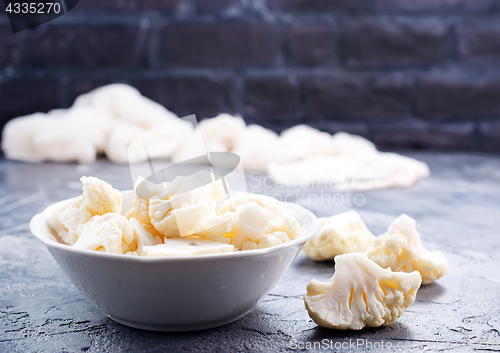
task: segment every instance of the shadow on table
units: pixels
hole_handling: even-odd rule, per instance
[[[336,342],[355,341],[359,339],[366,340],[377,341],[389,339],[407,339],[411,338],[411,330],[405,325],[399,322],[396,322],[388,326],[374,327],[366,327],[359,331],[351,330],[334,330],[318,327],[311,331],[312,334],[305,340],[312,342],[321,342],[324,340],[332,341]]]
[[[429,284],[423,285],[420,288],[417,293],[417,300],[420,301],[433,301],[438,298],[442,296],[447,292],[446,288],[442,285],[438,283],[434,282]]]
[[[330,269],[334,268],[335,263],[333,260],[327,261],[315,261],[306,256],[300,256],[302,257],[297,257],[297,258],[294,262],[295,266],[299,268],[305,267],[309,268],[313,267],[318,268],[326,268]]]

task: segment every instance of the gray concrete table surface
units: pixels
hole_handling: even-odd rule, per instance
[[[421,287],[415,303],[391,326],[353,331],[337,331],[320,328],[309,318],[302,299],[310,279],[328,280],[334,271],[333,262],[316,263],[301,253],[270,294],[263,298],[249,314],[234,323],[215,329],[186,333],[158,333],[132,329],[113,322],[85,300],[65,276],[46,248],[29,233],[28,224],[32,216],[54,202],[81,194],[80,175],[91,175],[104,179],[120,190],[131,188],[132,183],[128,167],[101,161],[88,165],[64,164],[30,164],[1,160],[0,169],[0,352],[27,351],[67,352],[172,351],[291,351],[309,348],[320,350],[328,346],[345,351],[360,351],[379,347],[386,351],[401,351],[401,345],[415,350],[464,351],[500,351],[500,159],[494,156],[454,154],[413,153],[409,155],[429,163],[433,175],[408,189],[391,189],[346,193],[317,188],[290,189],[264,187],[265,176],[250,176],[248,186],[251,191],[270,194],[308,206],[317,216],[327,216],[355,208],[375,235],[382,234],[396,217],[405,212],[415,219],[425,247],[442,251],[449,260],[449,272],[435,283]],[[320,202],[308,195],[324,196]]]

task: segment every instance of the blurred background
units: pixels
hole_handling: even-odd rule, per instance
[[[383,149],[450,150],[500,152],[500,0],[105,0],[80,0],[79,4],[66,15],[36,28],[13,34],[4,11],[0,17],[0,126],[14,117],[71,105],[76,96],[108,83],[123,82],[138,88],[142,94],[160,103],[180,116],[196,113],[199,118],[212,117],[222,112],[241,115],[248,123],[255,123],[279,131],[302,122],[331,133],[343,131],[367,137]]]

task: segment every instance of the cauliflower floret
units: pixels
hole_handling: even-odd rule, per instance
[[[162,240],[159,236],[155,236],[148,231],[143,225],[134,218],[130,218],[129,220],[133,227],[137,238],[137,248],[135,252],[139,255],[143,255],[145,245],[146,246],[152,246],[163,243],[163,238]]]
[[[420,274],[416,271],[411,273],[397,272],[382,268],[370,260],[361,252],[335,256],[336,267],[334,275],[328,283],[321,283],[314,279],[307,285],[307,293],[304,297],[305,305],[310,317],[320,326],[335,329],[348,329],[359,330],[366,326],[375,327],[391,324],[400,317],[403,313],[415,300],[417,291],[421,284]]]
[[[242,137],[245,132],[246,125],[243,119],[238,116],[233,116],[223,113],[214,118],[202,120],[199,124],[199,128],[205,143],[209,145],[220,144],[225,151],[231,151],[235,146],[238,140]]]
[[[128,211],[125,217],[137,219],[146,229],[150,233],[154,235],[159,235],[152,224],[149,214],[150,197],[151,198],[158,195],[166,190],[166,183],[156,184],[142,177],[139,177],[134,186],[134,192],[135,192],[132,209]]]
[[[335,150],[335,154],[340,155],[373,155],[377,153],[377,150],[374,144],[370,141],[366,139],[361,136],[356,135],[352,135],[344,132],[339,132],[332,136],[332,140]]]
[[[354,211],[350,211],[327,218],[319,218],[319,228],[315,235],[305,244],[303,249],[309,258],[317,261],[332,260],[337,255],[355,252],[364,252],[372,243],[375,237],[367,228],[359,215]]]
[[[79,227],[77,231],[78,239],[73,245],[74,248],[101,251],[111,253],[117,253],[122,254],[126,252],[136,250],[137,246],[137,240],[131,223],[124,216],[113,213],[108,213],[101,216],[100,215],[92,217],[89,221]]]
[[[266,210],[271,218],[275,218],[281,215],[281,211],[279,205],[276,200],[266,196],[254,194],[236,194],[224,202],[219,211],[219,214],[223,214],[229,212],[236,212],[239,206],[249,203],[256,203],[260,206]]]
[[[422,284],[427,284],[431,283],[445,274],[447,270],[447,260],[441,252],[437,251],[431,252],[424,248],[420,240],[420,235],[416,229],[416,221],[404,214],[391,223],[387,233],[376,238],[373,244],[366,250],[365,254],[373,261],[384,268],[390,268],[395,271],[411,272],[417,270],[422,275]]]
[[[292,157],[291,159],[296,160],[302,159],[312,155],[326,155],[334,154],[336,151],[332,140],[332,136],[328,133],[320,131],[307,125],[301,124],[285,130],[281,133],[280,138],[285,148]]]
[[[131,123],[139,126],[147,130],[151,129],[167,121],[171,121],[177,118],[175,114],[169,111],[159,104],[143,96],[137,89],[125,84],[110,84],[93,90],[76,98],[73,107],[90,106],[97,110],[105,112],[110,115],[115,119]]]
[[[106,213],[121,213],[122,197],[120,191],[115,189],[109,184],[95,177],[82,177],[81,180],[83,184],[83,196],[86,200],[86,203],[93,215],[102,215]]]
[[[75,243],[78,239],[77,230],[80,226],[88,221],[94,216],[109,213],[115,213],[119,214],[121,211],[122,197],[120,192],[104,181],[94,177],[82,177],[81,180],[83,184],[83,194],[57,207],[47,220],[49,225],[61,238],[65,243],[71,245]]]
[[[235,251],[234,246],[196,237],[183,237],[185,238],[169,239],[165,239],[165,244],[161,244],[152,246],[143,246],[144,256],[152,257],[175,256],[203,255],[206,254],[217,254]]]
[[[245,170],[260,171],[266,172],[269,164],[273,162],[282,163],[293,160],[295,156],[290,155],[279,137],[275,132],[258,125],[250,125],[244,130],[244,134],[237,140],[233,150],[241,159],[242,165]]]
[[[171,182],[167,187],[166,193],[151,198],[149,202],[149,217],[156,230],[167,238],[191,235],[204,230],[201,224],[197,224],[209,217],[215,217],[216,201],[213,196],[219,198],[221,194],[219,188],[223,186],[221,181],[217,187],[217,183],[212,183],[211,179],[203,179],[208,176],[204,173],[198,172],[189,177],[178,177]],[[212,218],[210,227],[217,226]]]
[[[239,194],[228,199],[221,207],[219,215],[231,214],[231,228],[229,232],[225,232],[219,235],[216,239],[221,242],[228,242],[233,245],[239,250],[248,250],[260,248],[266,248],[281,244],[296,238],[299,234],[300,230],[300,226],[294,218],[283,215],[277,201],[268,197],[259,195]],[[229,238],[229,240],[223,240],[222,237]]]
[[[106,157],[113,162],[123,164],[131,162],[134,163],[141,161],[142,158],[133,158],[140,153],[133,153],[129,154],[129,147],[132,141],[145,132],[145,130],[137,125],[125,122],[115,122],[114,128],[110,129],[105,149]]]
[[[215,211],[217,202],[222,200],[227,196],[221,179],[214,181],[210,172],[203,170],[186,177],[178,176],[170,183],[155,184],[143,178],[139,178],[135,185],[135,194],[133,208],[127,213],[126,218],[136,218],[150,234],[161,235],[168,238],[186,236],[207,230],[203,235],[208,235],[208,228],[215,227],[228,219],[219,219]],[[205,222],[207,218],[211,219]]]
[[[195,235],[206,239],[216,241],[222,243],[230,243],[231,239],[231,230],[232,222],[234,217],[234,213],[230,212],[219,216],[211,216],[197,222],[194,229]]]

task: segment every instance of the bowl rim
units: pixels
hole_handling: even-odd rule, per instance
[[[243,251],[237,251],[225,253],[177,256],[151,257],[121,254],[110,253],[74,248],[69,245],[59,243],[48,238],[44,235],[45,231],[42,229],[48,212],[57,205],[68,201],[74,198],[69,198],[47,206],[43,211],[35,215],[30,221],[29,226],[32,235],[41,242],[48,248],[56,249],[75,254],[91,257],[95,257],[112,260],[118,260],[149,263],[174,262],[217,260],[237,258],[259,257],[275,253],[298,245],[302,245],[316,233],[318,226],[318,219],[312,212],[303,207],[293,203],[280,201],[275,199],[281,206],[285,208],[298,210],[313,221],[313,227],[309,232],[297,238],[285,243],[268,248]],[[134,190],[121,190],[122,195],[123,194]],[[262,195],[266,197],[271,196]]]

